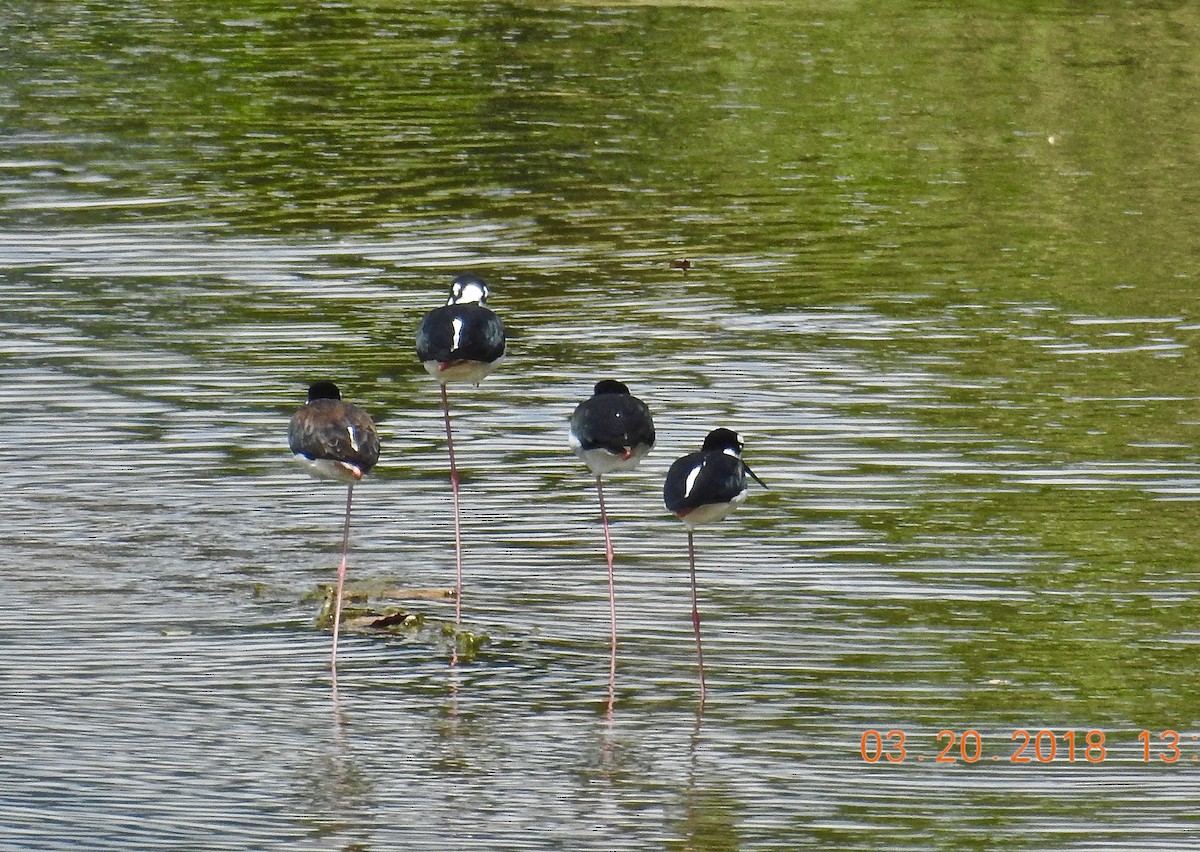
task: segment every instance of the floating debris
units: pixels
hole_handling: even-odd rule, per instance
[[[395,587],[385,587],[375,591],[374,596],[378,598],[405,600],[453,600],[456,593],[453,588],[417,588],[411,589]]]
[[[389,583],[374,582],[347,586],[343,591],[341,630],[413,636],[432,628],[435,643],[438,635],[454,642],[457,661],[470,662],[476,658],[481,648],[491,640],[487,634],[459,630],[450,622],[427,622],[426,615],[397,606],[382,604],[378,600],[422,600],[445,601],[454,600],[454,589],[432,588],[405,588]],[[303,597],[304,602],[321,601],[321,607],[316,617],[316,627],[325,630],[332,630],[336,588],[334,584],[324,583],[318,585]]]
[[[425,616],[394,606],[372,606],[370,592],[357,587],[344,589],[341,618],[341,629],[360,630],[370,629],[395,633],[415,631],[423,625]],[[336,587],[332,584],[320,584],[314,591],[305,596],[305,600],[321,599],[321,608],[316,618],[316,625],[322,629],[332,629],[336,600]]]

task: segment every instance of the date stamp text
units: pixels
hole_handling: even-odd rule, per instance
[[[931,743],[911,736],[901,729],[866,729],[860,739],[860,757],[868,764],[886,763],[899,764],[908,761],[929,761],[936,764],[999,762],[1014,764],[1045,764],[1058,762],[1099,764],[1108,760],[1116,744],[1104,731],[1097,729],[1077,730],[1023,729],[1009,731],[1008,736],[982,733],[974,729],[939,731]],[[1168,728],[1159,733],[1144,729],[1136,735],[1136,744],[1121,742],[1120,746],[1134,746],[1133,753],[1146,763],[1200,762],[1200,734],[1184,734]]]

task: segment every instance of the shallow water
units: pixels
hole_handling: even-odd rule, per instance
[[[906,849],[1188,849],[1196,826],[1197,692],[1197,269],[1196,43],[1200,17],[1188,7],[1073,4],[1023,12],[989,4],[918,4],[887,16],[838,4],[389,3],[128,5],[21,3],[0,35],[0,460],[9,474],[0,529],[9,569],[1,638],[0,842],[12,849]],[[384,446],[380,467],[356,492],[349,580],[427,589],[453,585],[452,527],[439,396],[411,352],[415,325],[464,267],[484,273],[511,334],[509,359],[479,387],[451,390],[464,505],[466,629],[490,637],[474,660],[450,668],[446,603],[414,602],[427,624],[405,636],[345,635],[335,694],[311,590],[331,580],[338,556],[343,491],[305,478],[286,452],[286,424],[311,378],[330,377],[377,418]],[[599,377],[623,379],[654,410],[660,443],[638,472],[605,480],[616,551],[620,651],[615,709],[606,717],[608,602],[594,483],[566,448],[566,418]],[[696,541],[710,699],[698,725],[684,530],[661,506],[662,476],[716,424],[738,428],[766,489]],[[863,760],[874,730],[891,758],[904,732],[904,760]],[[1105,753],[1085,751],[1089,729],[1104,732]],[[1164,728],[1181,732],[1179,762],[1172,755]]]

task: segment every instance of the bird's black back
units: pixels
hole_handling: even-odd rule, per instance
[[[584,451],[602,448],[619,454],[627,447],[635,447],[640,445],[653,446],[656,436],[651,414],[644,402],[626,393],[603,393],[595,395],[581,403],[572,414],[569,423],[571,430],[579,440],[581,447]]]
[[[701,451],[686,455],[676,460],[669,469],[664,485],[664,504],[669,511],[676,513],[697,508],[701,506],[729,502],[746,490],[746,477],[744,464],[740,459],[722,451]],[[687,487],[690,473],[698,467],[699,471],[694,480],[691,489]]]
[[[352,404],[333,399],[316,399],[302,407],[291,419],[288,432],[289,446],[293,453],[312,459],[328,459],[353,464],[364,474],[368,473],[378,461],[380,444],[372,419],[365,411]],[[354,442],[348,430],[352,425],[354,429]]]
[[[498,360],[505,353],[505,331],[502,320],[490,309],[475,303],[445,305],[430,311],[422,320],[416,336],[416,353],[421,362],[433,361],[446,362],[467,360],[488,363]],[[455,318],[461,322],[458,344],[455,348]]]

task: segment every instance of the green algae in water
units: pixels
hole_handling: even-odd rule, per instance
[[[491,639],[487,634],[458,629],[452,623],[435,621],[429,624],[425,615],[399,606],[383,605],[377,598],[437,600],[453,599],[453,591],[440,589],[403,589],[387,584],[367,584],[343,588],[341,626],[343,630],[410,636],[418,635],[426,626],[439,626],[441,637],[453,641],[458,662],[469,662],[477,658],[480,651]],[[302,598],[303,602],[320,601],[321,606],[315,620],[316,627],[323,630],[332,630],[336,588],[335,584],[319,584]]]
[[[386,606],[372,605],[370,592],[358,589],[344,588],[341,617],[342,630],[367,630],[408,635],[414,633],[424,625],[425,616],[398,606]],[[329,631],[333,627],[336,587],[332,584],[321,584],[313,591],[304,596],[304,601],[321,600],[321,607],[316,617],[316,627]]]

